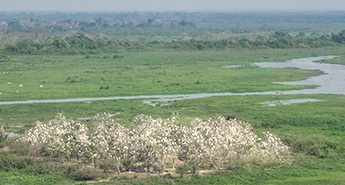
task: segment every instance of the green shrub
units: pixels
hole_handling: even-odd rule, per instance
[[[36,145],[34,146],[26,144],[28,143],[18,142],[14,142],[10,144],[11,151],[18,155],[26,155],[35,156],[39,156],[43,149],[41,145]]]
[[[176,167],[176,173],[178,173],[179,174],[182,179],[183,177],[186,173],[189,173],[187,172],[191,169],[188,165],[184,164],[186,165],[183,165]]]
[[[112,57],[115,59],[120,58],[124,58],[124,56],[121,56],[116,54]]]
[[[29,171],[35,172],[39,174],[52,174],[52,173],[57,171],[58,170],[54,169],[53,165],[46,162],[42,164],[39,164],[28,167],[30,168],[27,168],[31,170]]]
[[[300,152],[304,153],[308,155],[312,155],[320,157],[334,157],[340,154],[344,151],[344,147],[343,144],[340,139],[327,137],[323,135],[319,134],[315,135],[295,135],[287,136],[283,139],[285,143],[287,143],[290,147],[290,149],[294,152]]]
[[[29,166],[29,165],[33,165],[35,163],[34,159],[30,158],[31,157],[18,156],[14,154],[7,152],[0,152],[0,169],[7,169],[12,168],[23,169]]]
[[[93,167],[80,167],[76,165],[75,165],[68,167],[65,173],[68,176],[73,179],[78,181],[85,180],[92,180],[96,178],[97,177],[97,173]]]
[[[100,169],[104,169],[103,170],[105,174],[108,170],[112,169],[116,169],[115,161],[110,158],[104,158],[102,159],[101,159],[97,162],[99,166]]]

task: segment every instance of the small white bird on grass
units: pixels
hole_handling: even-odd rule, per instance
[[[40,88],[44,87],[42,86],[44,85],[40,85]]]

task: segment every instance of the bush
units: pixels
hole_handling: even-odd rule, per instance
[[[26,131],[26,132],[18,141],[29,144],[34,147],[39,147],[43,146],[41,152],[48,156],[57,157],[63,157],[67,159],[76,158],[80,159],[84,158],[89,159],[91,154],[91,144],[89,140],[88,133],[88,129],[84,124],[77,123],[70,119],[66,119],[62,114],[58,114],[55,119],[51,120],[48,124],[44,124],[39,122],[38,121],[36,126]]]
[[[323,135],[319,134],[315,135],[295,135],[289,136],[284,138],[284,140],[290,147],[293,152],[300,152],[304,153],[308,155],[312,155],[320,157],[334,157],[343,152],[344,148],[343,144],[340,139],[327,137]]]
[[[35,161],[31,158],[28,157],[18,156],[14,154],[7,152],[0,152],[0,169],[4,169],[13,168],[21,169],[25,168],[30,165],[33,165]]]
[[[50,174],[55,171],[56,171],[52,165],[47,164],[43,163],[45,164],[40,164],[32,166],[28,169],[30,169],[30,171],[35,172],[39,174]]]
[[[115,54],[113,57],[114,59],[123,58],[125,57]]]
[[[23,155],[38,156],[40,155],[43,149],[43,145],[39,144],[35,145],[27,145],[29,144],[22,142],[17,142],[19,141],[11,143],[10,142],[9,146],[13,152],[14,153],[18,155]]]
[[[69,167],[68,168],[65,173],[66,173],[67,177],[68,176],[74,180],[80,181],[85,180],[93,180],[97,177],[97,173],[95,172],[95,168],[89,167],[80,167],[76,165],[74,165]]]
[[[18,140],[33,148],[38,147],[37,152],[43,154],[53,157],[62,157],[70,160],[74,159],[85,164],[89,164],[93,161],[95,167],[103,168],[105,172],[110,169],[115,169],[119,173],[124,170],[148,171],[149,173],[151,169],[162,174],[166,168],[178,166],[180,160],[190,167],[191,172],[197,174],[199,169],[223,169],[227,167],[226,163],[233,160],[254,162],[260,164],[265,164],[267,161],[276,160],[284,163],[290,156],[287,146],[275,135],[268,132],[263,133],[264,139],[259,138],[252,130],[252,127],[246,123],[232,119],[228,120],[222,117],[218,116],[205,121],[196,118],[191,124],[190,128],[178,123],[176,118],[168,119],[156,119],[146,116],[139,116],[134,121],[136,128],[131,131],[114,121],[110,115],[98,115],[94,118],[96,130],[91,134],[88,133],[88,129],[85,125],[66,118],[60,114],[54,119],[45,124],[38,122],[36,126],[26,131]],[[90,169],[84,169],[79,172],[81,177],[84,171]],[[184,174],[184,166],[178,170]]]
[[[176,173],[178,173],[179,174],[182,179],[184,175],[187,174],[190,169],[190,167],[189,166],[184,164],[185,165],[178,166],[176,169]]]

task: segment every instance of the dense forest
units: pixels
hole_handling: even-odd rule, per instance
[[[179,49],[188,50],[222,49],[229,48],[315,48],[345,43],[345,31],[341,31],[345,24],[345,12],[323,12],[319,14],[312,12],[307,13],[295,12],[278,13],[274,12],[266,13],[251,13],[247,12],[229,13],[188,13],[178,12],[152,13],[142,12],[120,13],[96,13],[92,14],[78,13],[10,13],[2,12],[0,18],[0,32],[1,48],[9,53],[36,54],[41,53],[90,54],[104,52],[115,52],[121,50]],[[328,29],[324,30],[324,24],[329,25]]]
[[[227,12],[144,12],[100,13],[56,13],[52,12],[40,13],[18,13],[0,12],[0,31],[4,33],[23,32],[44,32],[59,33],[73,30],[78,31],[105,33],[108,35],[121,36],[176,36],[184,32],[188,34],[198,34],[206,32],[220,33],[224,31],[230,31],[233,33],[248,33],[258,31],[272,31],[299,32],[320,31],[327,32],[331,30],[335,31],[343,28],[345,23],[345,13],[341,11],[337,12]],[[328,27],[324,27],[325,23]]]
[[[285,32],[275,31],[262,36],[255,35],[244,37],[232,37],[220,40],[214,39],[207,40],[203,39],[193,38],[189,40],[183,40],[161,41],[144,39],[132,40],[127,40],[93,39],[83,34],[78,33],[72,36],[64,37],[57,37],[39,42],[32,39],[28,39],[17,42],[14,44],[9,44],[5,46],[5,51],[13,54],[17,53],[26,54],[51,53],[78,54],[89,54],[113,52],[120,50],[133,50],[166,49],[179,49],[196,50],[215,49],[238,48],[308,48],[313,48],[331,46],[345,42],[345,30],[339,33],[330,35],[322,35],[321,37],[313,38],[295,38]],[[212,37],[211,33],[209,36]]]

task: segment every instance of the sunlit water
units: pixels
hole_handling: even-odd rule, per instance
[[[260,67],[279,68],[286,68],[290,67],[295,68],[315,70],[321,70],[324,74],[306,79],[307,80],[288,82],[277,82],[275,83],[290,85],[316,85],[319,87],[315,89],[308,89],[293,91],[287,91],[282,94],[345,94],[345,66],[343,65],[332,64],[318,63],[312,62],[314,61],[327,60],[335,57],[333,56],[327,56],[325,57],[305,58],[299,59],[295,59],[284,62],[272,62],[256,63],[254,64]]]
[[[59,99],[51,100],[36,100],[14,101],[6,101],[0,102],[0,105],[25,104],[42,103],[55,103],[76,102],[93,101],[116,100],[127,100],[142,99],[144,103],[155,106],[156,104],[163,105],[170,101],[203,98],[219,96],[228,96],[259,95],[282,94],[345,94],[345,66],[341,65],[316,63],[314,61],[327,60],[335,57],[333,56],[321,56],[323,57],[304,58],[291,60],[284,62],[273,62],[253,63],[259,67],[280,68],[284,68],[289,67],[305,69],[320,70],[324,72],[324,74],[306,79],[306,80],[290,82],[275,82],[277,83],[289,85],[316,85],[319,87],[315,89],[308,89],[276,92],[276,91],[259,92],[237,93],[210,93],[188,94],[166,95],[151,95],[129,96],[104,97],[90,98]]]

